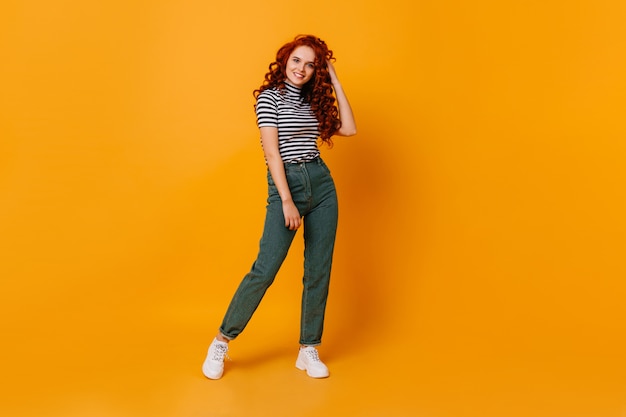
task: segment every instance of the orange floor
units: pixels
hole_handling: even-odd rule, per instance
[[[518,333],[513,329],[501,329],[501,334],[472,333],[472,329],[437,322],[426,311],[422,320],[417,316],[405,323],[407,335],[393,334],[401,328],[390,324],[391,334],[377,333],[368,323],[344,322],[331,314],[322,353],[331,370],[331,378],[315,381],[294,367],[296,348],[286,333],[298,331],[288,316],[295,311],[280,312],[262,306],[243,337],[232,343],[224,377],[218,381],[206,380],[199,371],[210,337],[209,318],[219,310],[200,306],[201,296],[189,294],[189,304],[173,305],[164,294],[149,294],[114,306],[101,299],[98,306],[84,306],[84,314],[76,314],[76,299],[54,311],[40,311],[28,318],[32,327],[4,328],[2,398],[0,416],[109,417],[281,416],[442,417],[493,417],[508,416],[557,417],[622,417],[626,415],[626,361],[619,347],[586,344],[583,350],[571,344],[577,335]],[[362,311],[374,326],[383,325],[373,316]],[[270,292],[266,303],[279,303]],[[273,322],[278,328],[268,330]]]

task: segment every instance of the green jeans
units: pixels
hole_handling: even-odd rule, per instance
[[[321,343],[328,292],[338,216],[338,208],[336,190],[329,170],[320,157],[310,162],[285,164],[286,176],[293,199],[303,219],[304,237],[305,242],[303,287],[301,311],[300,344],[314,346]],[[235,293],[228,308],[220,328],[222,335],[228,339],[234,339],[242,332],[259,305],[265,293],[274,280],[287,254],[296,232],[286,228],[282,208],[282,202],[268,170],[268,195],[264,228],[257,257],[250,270],[243,279]]]

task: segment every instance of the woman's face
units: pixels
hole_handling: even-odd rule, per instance
[[[301,87],[311,79],[315,70],[315,55],[314,50],[310,47],[302,45],[294,49],[287,60],[286,67],[286,71],[287,81],[294,86]]]

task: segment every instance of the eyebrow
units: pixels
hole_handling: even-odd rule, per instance
[[[293,57],[299,59],[299,60],[303,60],[303,58],[294,55]],[[315,62],[313,61],[309,61],[304,63],[308,63],[315,64]]]

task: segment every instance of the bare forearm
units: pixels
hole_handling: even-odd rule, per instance
[[[356,134],[356,124],[351,106],[340,82],[338,78],[333,64],[330,61],[327,63],[328,67],[329,73],[337,101],[337,104],[341,125],[340,129],[336,132],[337,135],[344,136],[351,136]]]
[[[284,166],[282,159],[279,154],[273,154],[265,152],[267,163],[272,179],[283,202],[292,201],[292,196],[288,184],[286,177]]]
[[[339,117],[341,121],[341,127],[337,133],[339,136],[350,136],[355,135],[357,130],[355,121],[351,106],[340,82],[337,80],[333,85],[335,92],[339,114]]]

